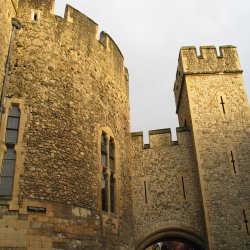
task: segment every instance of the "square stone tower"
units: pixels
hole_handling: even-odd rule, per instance
[[[178,117],[180,126],[189,126],[192,131],[194,145],[198,169],[201,190],[209,245],[209,249],[250,249],[250,238],[249,234],[250,226],[250,201],[249,188],[250,170],[249,165],[250,143],[249,135],[250,129],[249,123],[250,119],[249,106],[243,81],[241,68],[236,48],[232,46],[224,46],[220,47],[220,56],[218,56],[214,46],[200,48],[201,55],[197,56],[196,47],[182,47],[180,51],[179,62],[174,89]]]

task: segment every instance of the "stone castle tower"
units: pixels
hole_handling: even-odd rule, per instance
[[[128,71],[124,66],[124,59],[118,47],[109,35],[103,32],[98,36],[98,24],[67,4],[64,19],[54,15],[54,0],[0,0],[2,11],[0,15],[1,30],[0,61],[1,98],[0,151],[1,172],[0,189],[0,249],[89,249],[132,249],[141,250],[160,240],[178,240],[195,249],[209,250],[250,249],[250,207],[249,182],[250,172],[248,161],[250,153],[249,128],[249,107],[236,48],[232,46],[220,46],[220,57],[214,47],[201,47],[201,56],[197,56],[195,47],[181,47],[174,89],[176,108],[180,126],[177,130],[178,141],[172,141],[170,129],[149,131],[150,144],[144,145],[142,132],[130,133]]]

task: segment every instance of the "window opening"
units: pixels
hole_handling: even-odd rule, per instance
[[[234,171],[235,174],[236,172],[235,161],[233,157],[233,152],[231,150],[231,154],[232,160],[231,161],[233,165]]]
[[[144,181],[144,185],[145,195],[145,203],[148,203],[147,198],[147,185],[146,181]]]
[[[38,17],[37,13],[34,13],[34,20],[37,21]]]
[[[110,168],[113,172],[114,170],[114,148],[112,140],[110,140],[109,143],[109,156]]]
[[[223,97],[221,95],[221,103],[219,104],[222,104],[223,112],[225,114],[226,114],[225,109],[224,103],[225,104],[223,101]]]
[[[110,203],[111,208],[111,212],[114,213],[115,213],[115,181],[113,175],[114,174],[111,174],[110,179],[110,199],[111,205]]]
[[[6,133],[5,141],[8,142],[16,143],[17,141],[18,136],[18,132],[20,116],[20,112],[18,106],[12,106],[11,110],[9,111],[7,124]]]
[[[185,118],[184,125],[186,128],[187,126],[187,122]]]
[[[104,171],[102,171],[102,176],[101,174],[102,181],[101,179],[102,193],[102,210],[107,212],[108,211],[107,196],[107,177],[104,173]]]
[[[0,196],[11,196],[12,194],[13,184],[15,165],[15,160],[16,156],[15,155],[14,148],[7,147],[7,151],[5,153],[3,158],[1,175],[0,182]]]
[[[114,213],[116,212],[115,202],[116,186],[115,157],[115,153],[114,155],[115,148],[114,139],[112,138],[108,135],[103,132],[101,136],[101,163],[102,167],[101,180],[102,211]],[[108,151],[107,149],[108,146]]]
[[[102,134],[101,139],[101,164],[105,167],[107,167],[107,152],[106,143],[106,139],[104,134]]]
[[[244,221],[244,222],[246,226],[247,233],[249,236],[248,222],[247,217],[246,219],[245,209],[243,209]]]
[[[185,192],[184,179],[182,175],[182,180],[183,194],[185,200],[186,198],[186,193]]]

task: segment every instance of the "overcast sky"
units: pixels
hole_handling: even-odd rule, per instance
[[[130,83],[131,132],[144,131],[144,142],[148,144],[148,130],[167,128],[172,128],[172,138],[176,139],[175,130],[178,125],[178,120],[175,111],[175,104],[173,90],[178,60],[179,51],[182,46],[196,46],[199,50],[199,46],[215,45],[218,49],[222,45],[233,45],[237,47],[241,65],[244,71],[243,76],[248,96],[250,96],[250,70],[249,66],[250,50],[250,36],[249,32],[250,16],[250,0],[212,0],[206,1],[200,0],[97,0],[56,0],[55,15],[64,16],[64,10],[67,3],[89,17],[99,25],[99,32],[104,31],[109,34],[119,47],[125,59],[124,65],[129,69]]]

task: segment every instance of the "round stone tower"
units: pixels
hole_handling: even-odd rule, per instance
[[[6,111],[3,115],[1,126],[1,161],[6,160],[12,153],[11,160],[16,162],[13,176],[6,179],[8,187],[0,201],[6,216],[14,213],[24,220],[20,222],[20,229],[28,229],[23,234],[29,239],[26,247],[32,247],[34,235],[38,237],[39,245],[47,244],[47,249],[132,249],[133,241],[130,158],[130,123],[128,83],[128,72],[124,65],[124,59],[119,49],[110,36],[102,32],[98,41],[98,26],[90,19],[70,6],[66,7],[64,18],[53,15],[54,0],[38,1],[20,0],[18,20],[22,23],[22,28],[16,36],[11,59],[14,67],[9,75],[5,100]],[[14,130],[17,135],[16,139],[6,139]],[[11,127],[11,119],[19,119],[15,128]],[[10,186],[9,181],[13,182],[12,196],[8,196]]]

